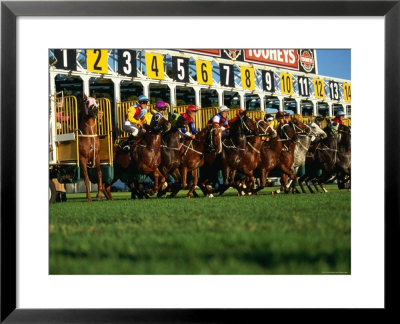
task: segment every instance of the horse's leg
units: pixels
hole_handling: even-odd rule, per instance
[[[86,191],[88,202],[92,202],[92,201],[89,188],[89,180],[87,170],[87,159],[81,156],[80,159],[80,166],[82,170],[84,177],[85,184],[86,188]]]
[[[190,199],[194,191],[198,181],[198,173],[197,168],[193,170],[192,171],[192,184],[186,197]]]
[[[97,200],[100,201],[102,200],[102,193],[103,191],[106,197],[107,197],[103,186],[102,177],[102,173],[100,163],[100,155],[98,154],[96,154],[96,156],[95,160],[98,179],[98,187]]]
[[[181,187],[182,189],[186,189],[187,185],[187,166],[182,166],[181,168],[181,172],[182,182]]]
[[[298,179],[298,183],[303,193],[306,193],[305,188],[304,190],[303,182],[305,182],[305,180],[309,177],[306,175],[304,175]]]

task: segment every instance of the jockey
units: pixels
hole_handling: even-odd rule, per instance
[[[314,120],[315,123],[320,127],[321,127],[321,124],[324,119],[325,118],[321,116],[317,116]]]
[[[187,121],[188,123],[190,133],[184,128],[186,127],[181,128],[181,133],[187,136],[194,138],[197,133],[197,132],[194,125],[194,120],[196,113],[198,110],[195,105],[189,105],[186,110],[186,112],[181,114]]]
[[[288,124],[288,118],[289,114],[286,112],[279,111],[275,116],[277,123],[276,129],[275,130],[277,131],[281,138],[285,138],[286,136],[287,135],[283,136],[282,127],[286,124]]]
[[[229,123],[227,119],[227,117],[229,109],[227,106],[223,105],[218,108],[218,113],[213,116],[208,122],[208,124],[219,125],[221,126],[223,136],[227,135],[227,134],[229,130]]]
[[[267,113],[267,114],[264,115],[264,120],[267,124],[267,126],[269,126],[276,131],[276,128],[277,130],[279,124],[277,119],[274,119],[273,115]]]
[[[156,109],[156,112],[163,114],[166,109],[170,107],[169,106],[166,102],[162,101],[157,101],[155,106],[154,109],[155,111]]]
[[[336,113],[336,117],[331,121],[334,122],[335,122],[339,124],[343,124],[343,121],[345,114],[343,111],[339,111]]]
[[[235,117],[228,121],[229,126],[232,123],[237,121],[241,114],[242,115],[245,111],[245,109],[241,108],[237,111],[237,112]]]
[[[137,137],[145,133],[145,130],[142,129],[143,125],[148,123],[147,122],[147,117],[146,119],[147,110],[146,108],[142,108],[137,105],[133,105],[128,109],[127,114],[127,118],[125,122],[122,127],[124,131],[130,133],[130,137]]]

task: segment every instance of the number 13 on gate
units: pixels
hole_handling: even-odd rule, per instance
[[[164,70],[163,55],[161,54],[155,54],[146,52],[145,54],[145,58],[146,68],[147,77],[154,79],[158,79],[163,80],[164,78]]]
[[[87,70],[91,72],[104,74],[108,73],[108,51],[103,49],[88,49],[87,52]]]

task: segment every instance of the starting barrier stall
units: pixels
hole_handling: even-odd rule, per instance
[[[80,133],[78,127],[78,106],[76,97],[72,96],[62,96],[55,98],[54,110],[52,110],[50,116],[54,116],[50,120],[50,165],[51,177],[57,177],[60,183],[78,182],[80,178],[79,153],[79,143]],[[111,105],[109,100],[105,98],[96,99],[99,105],[99,110],[97,122],[97,132],[100,143],[100,162],[104,172],[103,179],[112,173],[113,159],[112,122],[111,113]]]

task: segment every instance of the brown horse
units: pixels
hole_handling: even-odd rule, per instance
[[[212,126],[214,125],[209,124],[197,134],[196,134],[194,139],[187,139],[182,143],[181,152],[182,160],[181,165],[182,187],[184,190],[187,186],[187,172],[191,170],[192,178],[192,184],[186,197],[190,199],[198,182],[198,169],[204,165],[205,157],[206,142],[208,138],[209,145],[214,146],[219,153],[222,149],[222,141],[221,143],[222,132],[219,125]]]
[[[238,190],[239,194],[244,194],[252,188],[254,183],[254,177],[253,172],[259,163],[261,143],[261,138],[258,134],[256,123],[243,112],[235,122],[231,123],[230,128],[230,138],[224,141],[222,156],[221,155],[223,169],[224,187],[219,194],[221,194],[230,186],[232,186]],[[246,176],[246,192],[239,188],[234,181],[237,170]]]
[[[294,162],[294,152],[296,147],[297,135],[295,126],[292,121],[283,125],[279,125],[277,132],[280,138],[275,141],[281,141],[282,143],[281,155],[280,153],[278,165],[283,172],[281,182],[281,188],[277,190],[272,192],[272,194],[280,193],[280,191],[289,192],[287,187],[288,181],[288,175],[292,181],[295,179],[295,175],[290,170]]]
[[[79,127],[79,162],[84,176],[87,198],[90,203],[92,201],[90,193],[88,171],[87,172],[88,163],[91,163],[91,166],[96,168],[98,180],[98,189],[97,198],[100,202],[102,196],[101,193],[103,191],[108,200],[110,197],[104,187],[102,181],[102,174],[100,166],[100,142],[97,133],[98,104],[95,98],[84,96],[81,106],[81,115]]]
[[[174,187],[172,183],[169,179],[169,175],[170,173],[176,182],[181,182],[181,176],[179,169],[181,164],[181,155],[180,151],[181,147],[180,140],[180,129],[183,127],[187,127],[188,123],[186,119],[181,115],[172,123],[171,129],[167,132],[162,135],[161,156],[161,164],[159,165],[159,169],[163,175],[167,180],[168,184],[168,188],[159,192],[157,197],[161,197],[167,190],[171,189],[172,191],[171,195],[166,198],[171,198],[175,196],[179,189],[175,184]]]
[[[140,174],[147,174],[154,182],[154,187],[149,192],[150,196],[155,193],[164,186],[165,178],[158,168],[161,162],[161,134],[170,130],[171,126],[170,122],[160,113],[157,113],[153,115],[150,125],[146,127],[146,132],[142,139],[138,142],[133,143],[131,148],[132,152],[132,156],[136,172]],[[135,186],[134,190],[137,190],[138,186]]]

